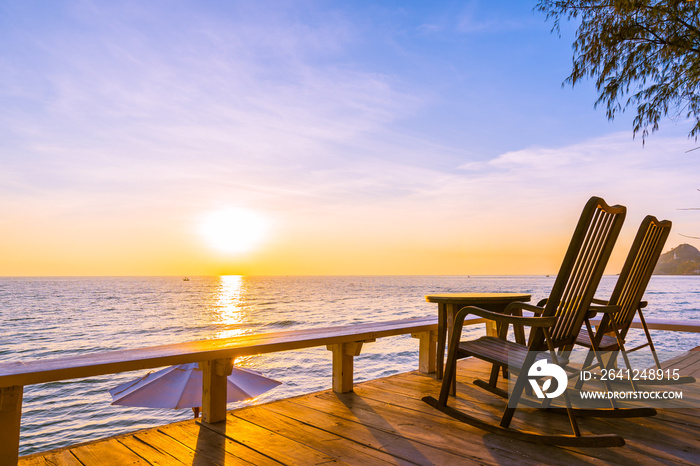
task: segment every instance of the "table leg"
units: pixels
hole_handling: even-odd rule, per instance
[[[525,345],[524,327],[519,324],[513,324],[513,330],[516,342]],[[501,324],[497,325],[493,322],[487,322],[486,327],[486,335],[491,336],[498,337],[500,331],[501,325],[507,325],[505,324]],[[494,305],[488,304],[479,307],[498,313],[503,313],[508,304],[502,304]],[[513,314],[517,316],[522,316],[522,310],[518,310]]]
[[[452,304],[448,304],[447,307],[446,317],[447,319],[447,334],[448,342],[450,342],[452,338],[453,328],[454,330],[455,314],[464,306]],[[451,383],[450,394],[455,397],[456,393],[456,370],[455,375]],[[449,353],[449,343],[447,346],[448,355]]]
[[[436,367],[436,376],[438,380],[443,378],[444,359],[445,355],[447,332],[446,322],[447,320],[447,310],[445,304],[439,303],[438,306],[438,327],[437,344]]]
[[[518,324],[514,324],[513,329],[516,342],[520,344],[525,345],[526,343],[525,338],[524,329],[523,325]],[[522,311],[523,310],[519,309],[514,312],[515,317],[516,316],[522,317]]]

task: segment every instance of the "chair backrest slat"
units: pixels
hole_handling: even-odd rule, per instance
[[[582,213],[570,244],[548,300],[543,315],[558,317],[557,322],[551,330],[552,340],[555,348],[568,349],[573,345],[595,293],[625,218],[626,208],[622,206],[609,206],[602,198],[594,197],[588,201]],[[546,349],[543,332],[536,330],[531,341],[531,348],[537,350]]]
[[[570,334],[575,325],[576,319],[580,306],[580,302],[594,277],[597,262],[605,245],[605,239],[609,236],[613,218],[611,215],[606,215],[604,211],[598,209],[595,213],[595,221],[579,254],[570,280],[567,284],[567,292],[563,295],[562,302],[558,310],[560,318],[553,331],[554,340],[560,340]]]
[[[610,299],[610,304],[620,306],[620,311],[612,316],[620,331],[622,339],[626,336],[627,332],[641,301],[670,232],[672,223],[666,220],[660,221],[654,216],[649,215],[642,222],[633,243]],[[605,318],[601,325],[607,327]]]

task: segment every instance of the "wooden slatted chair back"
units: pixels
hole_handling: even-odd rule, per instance
[[[638,308],[670,232],[672,224],[669,220],[660,221],[654,216],[648,215],[643,221],[638,231],[609,301],[610,304],[620,306],[620,310],[612,316],[620,332],[620,337],[624,339]],[[607,327],[605,318],[601,324]]]
[[[556,349],[570,349],[573,345],[585,318],[625,218],[626,210],[624,206],[609,206],[602,198],[592,197],[584,208],[565,256],[542,315],[559,317],[551,332],[552,343]],[[547,349],[543,330],[535,329],[530,348],[537,350]]]

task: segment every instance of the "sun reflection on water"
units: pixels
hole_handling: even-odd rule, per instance
[[[247,333],[247,313],[242,305],[244,285],[242,276],[236,275],[220,276],[220,288],[216,297],[215,307],[216,313],[215,319],[217,324],[220,328],[216,333],[216,338],[228,338],[233,337]]]

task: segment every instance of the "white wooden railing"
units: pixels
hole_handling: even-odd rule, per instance
[[[226,377],[232,373],[233,363],[236,357],[323,346],[332,352],[332,389],[342,393],[352,391],[354,356],[359,355],[363,344],[385,337],[408,334],[419,339],[419,370],[428,373],[435,371],[436,351],[437,317],[398,320],[383,322],[240,336],[231,338],[196,341],[136,349],[113,351],[60,358],[0,363],[0,466],[15,465],[18,460],[19,441],[23,387],[28,385],[180,364],[198,362],[203,372],[202,422],[211,423],[223,421],[226,415]]]
[[[419,353],[418,370],[427,373],[435,372],[436,363],[437,317],[431,317],[332,327],[240,336],[231,338],[205,340],[143,348],[89,354],[62,358],[0,363],[0,466],[15,465],[18,460],[19,440],[23,387],[28,385],[180,364],[198,362],[203,371],[202,421],[210,424],[224,420],[226,415],[226,377],[231,374],[233,363],[236,357],[322,346],[332,352],[332,389],[342,393],[352,391],[354,356],[359,356],[363,343],[374,342],[378,338],[407,334],[419,339]],[[700,333],[700,321],[676,321],[646,318],[648,329]],[[484,323],[486,319],[468,318],[464,325]],[[639,320],[632,322],[632,328],[642,328]],[[495,329],[487,324],[486,333],[493,334]]]

